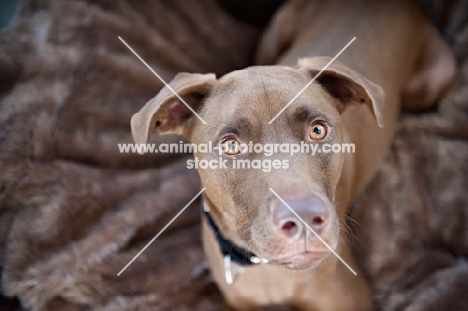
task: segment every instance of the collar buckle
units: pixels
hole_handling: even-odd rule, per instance
[[[251,263],[256,264],[260,264],[260,263],[264,264],[270,262],[267,259],[258,257],[254,255],[249,258],[249,259]]]

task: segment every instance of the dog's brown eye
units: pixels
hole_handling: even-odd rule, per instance
[[[240,153],[240,143],[238,140],[231,138],[226,140],[222,143],[222,148],[225,153],[229,155],[235,155]]]
[[[326,126],[321,123],[317,123],[319,122],[312,124],[312,125],[309,130],[309,135],[312,140],[321,140],[325,137],[327,133],[327,129]]]

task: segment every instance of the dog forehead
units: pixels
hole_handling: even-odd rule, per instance
[[[286,112],[287,114],[292,113],[298,108],[302,106],[307,106],[311,110],[318,109],[322,109],[329,105],[327,94],[319,84],[313,83],[304,88],[312,79],[308,73],[290,67],[282,66],[258,66],[232,72],[222,77],[210,97],[210,111],[215,110],[218,118],[221,115],[228,118],[243,116],[249,119],[256,116],[263,118],[271,118],[294,98],[293,105]]]
[[[223,93],[227,91],[234,91],[240,96],[244,96],[249,94],[252,96],[267,95],[272,92],[285,95],[290,92],[293,93],[298,87],[303,86],[307,83],[307,75],[300,71],[290,67],[282,66],[256,66],[232,72],[222,77],[219,82],[219,88]]]

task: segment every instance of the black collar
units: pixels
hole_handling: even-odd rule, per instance
[[[220,248],[220,250],[224,257],[228,255],[230,256],[230,260],[238,264],[243,266],[247,266],[261,263],[263,261],[253,253],[246,250],[237,246],[231,241],[224,238],[215,222],[211,216],[208,211],[204,210],[203,212],[206,218],[209,225],[213,230],[215,234],[215,236]]]

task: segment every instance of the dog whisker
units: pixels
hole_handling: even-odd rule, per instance
[[[354,219],[350,216],[349,215],[345,215],[347,218],[351,223],[352,225],[353,223],[353,226],[357,225],[361,227],[362,228],[361,224]]]

